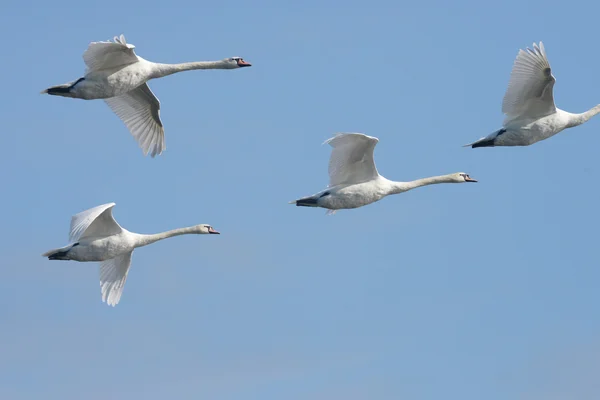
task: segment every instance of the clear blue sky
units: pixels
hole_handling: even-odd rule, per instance
[[[460,147],[502,126],[501,102],[517,50],[543,39],[556,79],[555,96],[558,107],[579,113],[599,103],[598,3],[572,1],[560,8],[544,1],[330,2],[165,2],[34,2],[3,4],[0,29],[4,41],[2,63],[3,154],[0,159],[2,274],[0,285],[0,399],[193,399],[295,400],[299,399],[524,400],[595,399],[599,398],[600,338],[598,247],[600,118],[527,148],[468,149]],[[102,101],[85,101],[38,95],[41,89],[78,78],[84,73],[82,54],[90,41],[106,40],[122,33],[148,61],[167,62],[211,60],[240,55],[254,67],[235,71],[193,71],[149,82],[162,104],[161,115],[166,129],[167,151],[157,159],[145,158],[124,126]],[[465,170],[480,181],[476,184],[426,187],[327,218],[324,210],[292,207],[287,201],[325,188],[330,150],[320,143],[338,131],[362,132],[380,138],[375,160],[382,175],[399,181]],[[200,223],[211,223],[223,235],[177,237],[136,251],[121,303],[114,309],[101,303],[97,263],[49,262],[40,253],[66,244],[71,214],[114,200],[116,219],[130,231],[149,233]]]

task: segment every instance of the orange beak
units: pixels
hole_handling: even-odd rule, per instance
[[[221,233],[215,230],[211,227],[210,227],[208,231],[210,235],[211,234],[219,234]]]
[[[247,62],[242,59],[238,59],[237,61],[237,65],[240,67],[250,67],[251,65],[251,64]]]

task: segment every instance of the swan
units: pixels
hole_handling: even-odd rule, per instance
[[[388,195],[402,193],[421,186],[442,183],[455,183],[478,182],[465,173],[457,173],[420,179],[408,182],[397,182],[386,179],[378,173],[374,160],[374,150],[379,139],[360,133],[338,133],[323,143],[333,147],[329,162],[329,183],[328,188],[314,195],[298,199],[289,203],[298,206],[328,208],[327,214],[334,214],[336,210],[357,208],[380,200]]]
[[[147,81],[183,71],[202,69],[234,69],[252,66],[241,57],[232,57],[217,61],[190,62],[178,64],[166,64],[150,62],[136,55],[134,51],[135,46],[127,43],[124,35],[114,37],[114,41],[92,42],[82,56],[87,67],[84,76],[72,82],[47,88],[40,93],[89,100],[102,98],[116,115],[121,119],[138,143],[145,155],[150,153],[152,158],[166,150],[163,125],[160,118],[160,102],[148,86]]]
[[[554,103],[553,92],[555,81],[542,41],[538,45],[534,43],[532,49],[520,50],[513,65],[508,87],[503,100],[502,111],[506,115],[502,128],[474,142],[463,146],[472,148],[502,146],[526,146],[551,137],[565,129],[581,125],[600,112],[600,104],[581,114],[570,113],[557,108]]]
[[[127,231],[116,222],[112,214],[115,203],[108,203],[81,212],[71,217],[69,244],[64,247],[50,250],[42,255],[50,260],[71,260],[85,262],[100,261],[100,282],[102,301],[113,307],[119,303],[130,267],[133,250],[170,237],[186,234],[219,234],[211,225],[202,224],[185,228],[180,228],[157,234],[139,234]]]

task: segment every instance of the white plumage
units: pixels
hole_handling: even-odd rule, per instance
[[[85,73],[87,74],[91,72],[121,67],[138,62],[139,59],[134,50],[135,46],[131,44],[127,44],[124,36],[122,33],[119,37],[114,37],[113,42],[107,41],[91,42],[83,55],[83,60],[87,67]]]
[[[108,203],[80,212],[72,217],[70,227],[69,242],[76,242],[84,238],[91,237],[115,235],[121,233],[122,229],[119,224],[115,221],[111,211],[116,203]]]
[[[120,35],[112,41],[91,42],[82,56],[86,65],[85,76],[75,81],[45,89],[42,93],[66,97],[86,99],[103,99],[117,116],[121,119],[138,143],[145,155],[149,154],[153,157],[160,154],[166,149],[163,124],[160,118],[160,102],[146,83],[148,80],[163,77],[178,72],[199,69],[235,69],[252,65],[239,57],[231,57],[219,61],[193,62],[178,64],[161,64],[148,61],[136,55],[134,50],[135,46],[127,43],[124,36]]]
[[[130,251],[117,256],[111,259],[101,262],[99,272],[102,301],[111,306],[118,304],[121,298],[131,263],[131,260],[133,251]]]
[[[396,182],[388,180],[379,174],[375,165],[374,156],[374,149],[378,142],[377,138],[358,133],[344,133],[336,135],[325,142],[333,147],[329,163],[329,184],[328,188],[314,195],[289,202],[298,206],[315,207],[320,207],[328,209],[328,214],[333,214],[335,210],[357,208],[377,201],[388,195],[401,193],[421,186],[440,183],[453,183],[478,182],[465,173],[457,173],[421,179],[409,182]]]
[[[330,178],[329,187],[350,183],[360,183],[375,179],[379,176],[374,160],[374,149],[379,140],[377,138],[361,134],[338,134],[325,141],[324,144],[329,144],[333,149],[330,157],[328,173]]]
[[[149,154],[153,157],[156,155],[161,154],[166,147],[164,137],[164,132],[163,125],[160,119],[160,103],[147,84],[147,82],[122,95],[105,99],[104,100],[111,109],[125,124],[142,149],[145,155]]]
[[[585,122],[600,111],[600,104],[582,114],[572,114],[557,108],[554,103],[553,90],[555,81],[542,41],[538,45],[533,43],[533,49],[520,50],[514,63],[508,87],[502,103],[502,111],[506,116],[502,129],[496,131],[491,134],[465,146],[478,147],[511,146],[527,146],[555,135],[565,129],[579,125]]]
[[[130,267],[132,254],[135,248],[144,246],[166,238],[184,234],[219,234],[210,225],[202,224],[186,228],[177,229],[157,234],[146,235],[130,232],[121,227],[114,219],[112,212],[115,203],[108,203],[80,212],[72,217],[68,245],[64,247],[51,250],[42,255],[52,260],[70,260],[86,262],[93,261],[100,261],[100,283],[102,300],[111,306],[115,306],[120,300]]]

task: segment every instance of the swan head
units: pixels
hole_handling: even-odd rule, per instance
[[[245,67],[250,67],[251,65],[252,64],[246,61],[241,57],[235,56],[236,57],[231,57],[223,59],[222,61],[225,66],[229,69],[233,69]]]
[[[469,176],[469,174],[463,172],[459,172],[451,175],[451,178],[453,182],[460,183],[469,182],[476,183],[477,181]]]
[[[195,233],[200,234],[220,234],[220,232],[216,231],[211,225],[205,224],[199,224],[201,225],[197,225],[194,227],[196,231]]]

